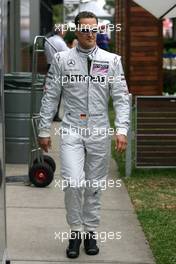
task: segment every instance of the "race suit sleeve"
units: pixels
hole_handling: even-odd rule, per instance
[[[52,54],[51,54],[49,45],[46,41],[44,47],[45,54],[47,61],[48,64],[51,64],[52,60]]]
[[[60,81],[61,77],[61,71],[59,61],[59,53],[55,54],[51,65],[46,77],[44,93],[41,103],[40,113],[39,132],[38,136],[41,137],[49,137],[50,135],[50,130],[54,115],[56,114],[60,96],[61,92],[61,86],[62,86]]]
[[[127,133],[129,128],[130,118],[130,109],[129,94],[127,84],[125,78],[123,69],[120,56],[119,57],[115,57],[113,65],[114,71],[114,80],[110,87],[111,96],[113,100],[113,105],[115,113],[115,120],[116,134],[127,135]]]

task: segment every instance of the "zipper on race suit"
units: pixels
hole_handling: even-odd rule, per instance
[[[87,94],[87,112],[89,116],[89,99],[90,85],[90,78],[88,78]],[[91,65],[92,63],[92,59],[90,59],[89,55],[87,58],[87,68],[88,76],[90,76]],[[87,121],[88,123],[88,118]]]

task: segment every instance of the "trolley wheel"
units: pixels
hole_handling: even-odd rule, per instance
[[[45,187],[49,185],[52,181],[54,176],[53,170],[52,170],[51,166],[46,163],[42,164],[40,163],[36,163],[30,168],[29,173],[29,178],[31,182],[32,183],[37,187]]]
[[[43,155],[44,162],[51,166],[51,167],[53,171],[54,173],[56,169],[56,164],[53,158],[47,155]],[[36,158],[33,163],[34,164],[38,163],[38,162],[37,158]]]

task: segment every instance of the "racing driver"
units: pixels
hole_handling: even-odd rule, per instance
[[[69,50],[56,53],[46,77],[46,90],[42,100],[40,115],[39,133],[38,137],[41,148],[47,152],[51,145],[50,132],[51,123],[56,112],[61,92],[64,100],[64,116],[61,124],[62,132],[60,140],[61,174],[64,180],[68,181],[68,186],[64,188],[65,196],[66,217],[70,230],[70,236],[69,243],[66,253],[68,258],[75,258],[79,256],[79,250],[81,242],[84,238],[84,243],[85,253],[89,255],[96,255],[99,251],[95,234],[100,221],[100,203],[101,187],[100,182],[107,178],[110,153],[110,146],[111,138],[108,133],[104,133],[109,130],[108,109],[108,104],[109,96],[111,95],[115,112],[116,142],[116,147],[117,151],[121,152],[125,150],[127,145],[127,133],[129,125],[129,95],[121,63],[121,57],[117,55],[98,48],[96,44],[96,37],[98,26],[98,19],[92,12],[82,11],[75,18],[75,31],[78,41],[77,46]],[[80,235],[84,232],[84,236]]]

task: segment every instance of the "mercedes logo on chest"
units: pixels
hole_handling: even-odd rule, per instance
[[[67,61],[67,64],[70,66],[74,66],[75,65],[75,61],[72,59],[71,59]]]

